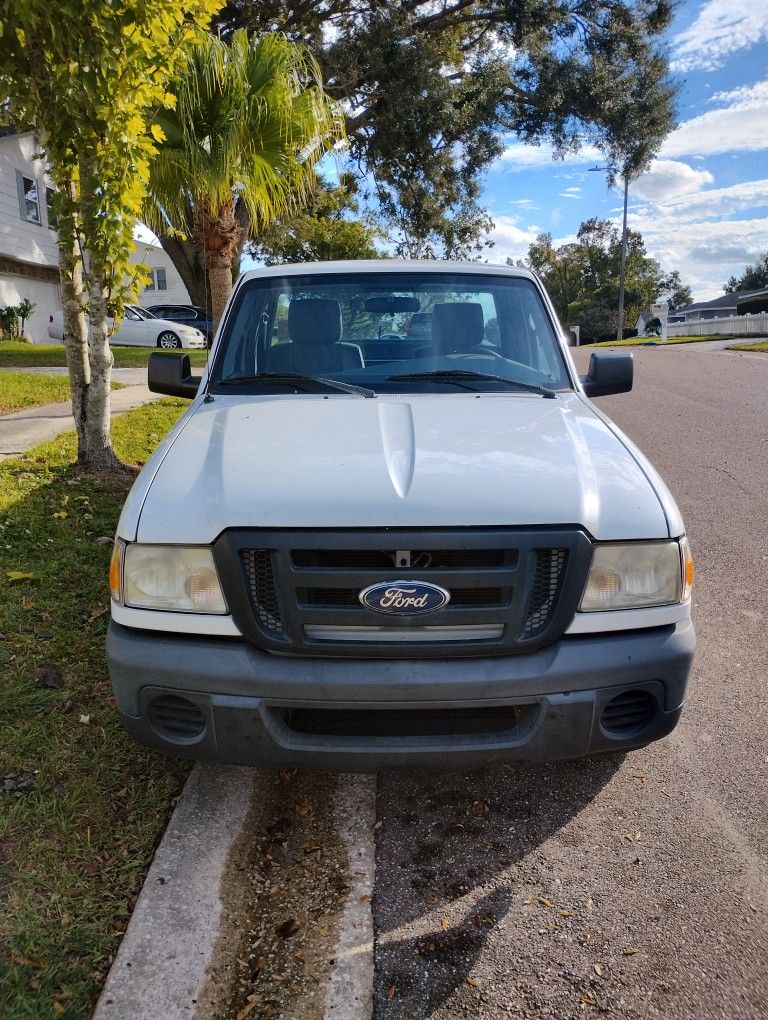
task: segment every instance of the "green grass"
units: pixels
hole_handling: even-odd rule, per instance
[[[583,347],[640,346],[651,343],[661,346],[709,341],[734,339],[734,334],[708,334],[689,336],[669,337],[666,341],[662,341],[660,337],[636,337],[597,343],[579,345]]]
[[[66,376],[52,376],[26,372],[0,371],[0,416],[20,410],[68,400],[70,399],[70,386]],[[123,388],[124,384],[113,382],[112,389]]]
[[[66,365],[64,347],[60,344],[39,345],[13,341],[2,341],[0,345],[0,367],[62,367]],[[148,347],[130,347],[116,346],[112,348],[115,367],[142,367],[146,365],[150,354],[155,349]],[[203,366],[206,361],[206,352],[202,350],[178,352],[190,355],[192,366]]]
[[[111,547],[96,540],[112,535],[130,480],[87,477],[74,468],[75,440],[71,433],[0,464],[0,845],[0,1016],[5,1020],[38,1020],[60,1016],[72,1020],[89,1016],[188,767],[139,747],[122,731],[114,708],[105,662],[104,643],[108,617],[107,568]],[[141,463],[188,405],[184,401],[164,400],[126,413],[113,422],[115,449],[124,460]]]
[[[742,343],[729,345],[728,350],[745,351],[752,351],[768,353],[768,341],[763,340],[758,342],[748,343]]]

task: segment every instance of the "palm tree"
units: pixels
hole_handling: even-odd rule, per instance
[[[232,289],[233,277],[245,239],[301,206],[307,200],[315,180],[314,168],[320,157],[344,138],[343,117],[333,101],[323,91],[319,68],[305,49],[277,33],[250,38],[244,30],[237,30],[228,44],[209,34],[192,47],[174,90],[177,105],[155,118],[164,136],[151,166],[149,197],[144,217],[176,265],[192,297],[210,295],[211,315],[216,326]],[[200,281],[201,267],[208,279]]]

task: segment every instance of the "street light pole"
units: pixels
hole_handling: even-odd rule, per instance
[[[627,221],[628,199],[628,188],[629,178],[625,172],[624,179],[624,193],[623,216],[622,242],[620,275],[619,298],[618,326],[617,331],[617,340],[623,339],[624,321],[625,285],[625,273],[627,249]]]

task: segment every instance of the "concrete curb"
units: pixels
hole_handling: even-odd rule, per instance
[[[212,960],[222,919],[221,885],[230,853],[241,832],[264,774],[251,769],[196,765],[189,778],[159,846],[93,1016],[94,1020],[188,1020],[195,1014],[197,997],[205,982],[207,969]]]
[[[374,893],[375,865],[376,776],[344,774],[340,776],[335,801],[335,824],[347,851],[349,889],[340,922],[335,957],[336,962],[329,979],[325,997],[324,1020],[369,1020],[373,1013],[373,979],[374,975],[372,898]]]

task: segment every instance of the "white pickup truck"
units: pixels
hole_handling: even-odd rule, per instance
[[[594,353],[587,376],[578,377],[552,305],[533,273],[479,264],[386,261],[293,265],[248,272],[235,287],[202,379],[190,374],[189,358],[159,353],[150,356],[149,385],[156,392],[192,398],[191,406],[147,462],[129,496],[120,519],[111,566],[112,614],[107,647],[110,672],[123,723],[137,739],[170,753],[217,761],[366,770],[401,764],[457,767],[521,759],[554,759],[641,746],[670,732],[680,717],[695,641],[689,610],[693,567],[679,508],[649,462],[588,398],[631,389],[633,364],[630,353]]]

